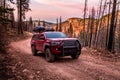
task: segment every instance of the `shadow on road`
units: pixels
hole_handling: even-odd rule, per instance
[[[78,61],[78,59],[72,59],[71,56],[66,56],[64,57],[57,57],[55,58],[55,62],[53,63],[62,63],[71,62]],[[36,57],[39,57],[45,60],[45,54],[43,53],[39,53],[39,55],[38,53]]]

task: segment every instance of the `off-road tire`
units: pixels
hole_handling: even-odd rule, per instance
[[[55,55],[52,54],[49,48],[48,47],[45,51],[46,60],[49,62],[54,62],[55,60]]]
[[[77,54],[71,54],[72,59],[78,59],[80,55],[80,52],[75,53]]]

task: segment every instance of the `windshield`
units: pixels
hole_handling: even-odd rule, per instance
[[[46,33],[46,38],[66,38],[67,37],[64,33],[60,32],[49,32],[51,33]]]

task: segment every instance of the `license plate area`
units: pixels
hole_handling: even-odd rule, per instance
[[[77,48],[63,48],[63,50],[64,54],[69,53],[69,54],[72,53],[76,53],[77,52]]]

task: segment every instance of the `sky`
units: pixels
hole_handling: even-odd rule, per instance
[[[61,16],[63,21],[69,18],[74,17],[83,17],[84,4],[85,0],[30,0],[30,5],[31,11],[27,12],[26,17],[27,15],[27,19],[29,19],[29,17],[32,17],[34,21],[35,20],[43,20],[51,22],[56,22],[56,18],[59,18]],[[88,0],[88,8],[92,8],[93,6],[97,7],[98,5],[99,0]]]

